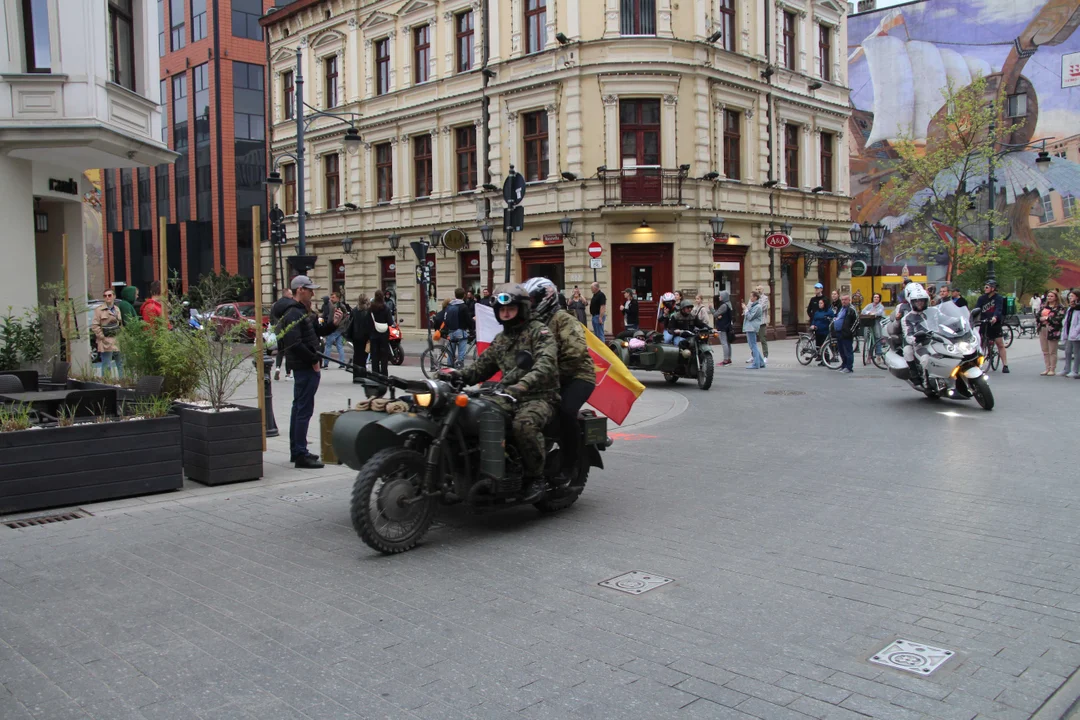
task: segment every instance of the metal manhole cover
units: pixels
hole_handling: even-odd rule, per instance
[[[763,393],[767,395],[782,396],[799,396],[807,394],[802,391],[790,390],[768,390]]]
[[[598,585],[634,595],[639,595],[672,582],[672,579],[640,571],[632,571],[598,583]]]
[[[929,675],[954,655],[952,651],[906,640],[898,639],[871,657],[870,662],[881,665],[923,676]]]
[[[324,495],[308,492],[304,492],[297,495],[288,495],[278,496],[278,499],[286,502],[297,503],[315,499],[322,498]]]

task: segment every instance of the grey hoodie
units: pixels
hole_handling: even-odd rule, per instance
[[[731,324],[732,320],[731,316],[733,309],[729,302],[730,295],[728,291],[720,291],[718,295],[719,304],[715,309],[713,314],[716,321],[714,326],[717,331],[726,331]]]

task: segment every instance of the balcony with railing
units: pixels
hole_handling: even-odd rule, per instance
[[[665,206],[683,205],[683,185],[688,175],[690,165],[685,165],[678,168],[664,168],[659,166],[641,165],[639,166],[610,169],[604,167],[598,168],[598,175],[604,186],[604,206],[648,205]]]

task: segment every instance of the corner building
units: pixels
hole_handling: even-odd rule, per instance
[[[322,111],[356,113],[363,142],[355,155],[345,150],[345,122],[313,117],[306,135],[305,195],[307,252],[320,259],[313,273],[322,284],[343,288],[349,300],[379,288],[395,288],[404,327],[422,327],[415,260],[407,244],[439,230],[461,228],[470,238],[465,249],[431,248],[435,299],[449,298],[455,286],[475,287],[502,282],[506,252],[500,189],[512,165],[527,181],[524,231],[514,235],[511,275],[516,280],[545,274],[569,294],[576,285],[587,293],[593,275],[586,247],[594,239],[604,247],[597,279],[609,298],[608,331],[621,331],[623,321],[615,308],[623,288],[634,287],[640,300],[642,327],[651,328],[660,294],[674,289],[711,298],[726,288],[738,307],[756,285],[770,285],[770,255],[763,241],[770,224],[792,223],[794,244],[774,253],[772,271],[776,330],[806,322],[803,309],[818,279],[830,289],[845,288],[849,213],[847,152],[843,150],[849,109],[845,59],[846,7],[832,0],[461,0],[429,1],[298,0],[264,18],[271,52],[271,152],[295,153],[295,51],[300,47],[306,102]],[[289,217],[287,254],[295,253],[296,169],[287,158],[279,165],[285,183],[275,199]],[[495,228],[493,244],[484,245],[478,228],[486,222]],[[714,239],[709,219],[724,217],[723,234]],[[818,242],[822,224],[831,229],[827,246]],[[572,219],[572,234],[561,235],[561,219]]]
[[[156,0],[158,18],[152,48],[160,61],[160,73],[156,75],[162,106],[160,121],[153,134],[179,155],[173,163],[135,170],[110,168],[102,171],[102,191],[105,275],[110,282],[120,281],[139,288],[141,298],[147,297],[150,282],[159,276],[160,220],[165,219],[164,242],[169,278],[179,277],[184,291],[204,273],[223,271],[253,277],[253,206],[265,217],[266,142],[265,95],[266,46],[259,20],[274,0]],[[261,234],[265,237],[265,220],[261,222]]]

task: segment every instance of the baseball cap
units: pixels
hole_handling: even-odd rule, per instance
[[[823,284],[821,283],[815,283],[814,288],[817,289],[823,289]]]
[[[293,291],[303,288],[308,289],[320,289],[320,286],[313,283],[307,275],[298,275],[292,279],[290,286]]]

